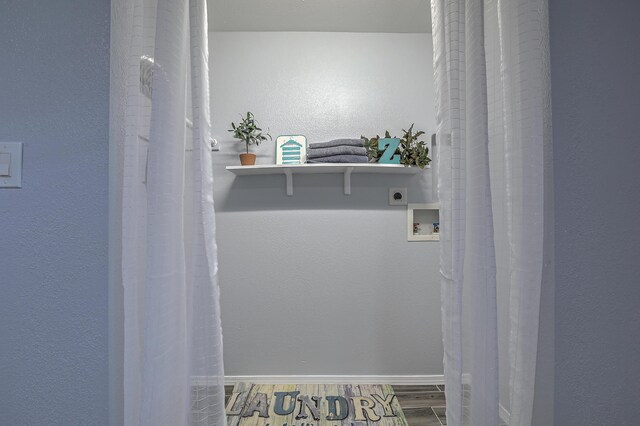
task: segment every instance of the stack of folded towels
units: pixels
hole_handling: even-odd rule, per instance
[[[363,139],[336,139],[328,142],[310,143],[307,150],[307,163],[368,163],[368,158]]]

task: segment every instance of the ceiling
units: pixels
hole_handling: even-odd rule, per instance
[[[430,0],[208,0],[209,30],[214,31],[268,31],[363,32],[419,33],[431,32]]]

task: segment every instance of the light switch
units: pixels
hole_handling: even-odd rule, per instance
[[[0,153],[0,177],[10,177],[10,176],[11,154],[7,153]]]
[[[18,142],[0,142],[0,188],[21,188],[22,166],[22,143]]]

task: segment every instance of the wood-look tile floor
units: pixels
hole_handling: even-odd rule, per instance
[[[395,385],[393,388],[402,409],[410,426],[446,426],[444,385],[413,385],[407,386]],[[230,395],[233,389],[233,385],[229,385],[224,387],[227,395]]]
[[[445,414],[446,408],[444,389],[444,385],[417,385],[407,386],[397,385],[392,387],[410,426],[441,426],[447,424]]]

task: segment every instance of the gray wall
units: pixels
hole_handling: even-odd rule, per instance
[[[432,169],[420,176],[352,175],[352,196],[342,194],[342,177],[338,175],[309,175],[294,177],[294,197],[286,197],[283,176],[235,177],[223,167],[238,164],[239,145],[234,143],[226,129],[249,109],[273,135],[297,133],[306,135],[310,142],[340,137],[359,137],[383,132],[387,128],[396,134],[411,123],[432,133],[434,125],[431,37],[427,34],[267,33],[216,33],[210,38],[213,133],[221,141],[222,151],[213,154],[216,211],[226,375],[335,375],[418,375],[442,374],[438,243],[406,242],[406,208],[388,206],[389,187],[408,186],[410,203],[433,201]],[[265,143],[257,149],[259,165],[275,163],[274,143]]]
[[[0,425],[101,425],[107,423],[107,161],[109,55],[109,2],[97,0],[50,2],[21,0],[1,2],[0,11],[0,141],[24,141],[23,189],[0,189],[0,402]]]
[[[559,426],[581,425],[637,425],[640,418],[640,279],[640,226],[639,222],[640,198],[639,177],[640,163],[640,80],[637,73],[640,68],[640,3],[631,0],[614,2],[568,0],[550,2],[551,60],[554,138],[556,213],[556,307],[555,424]]]

